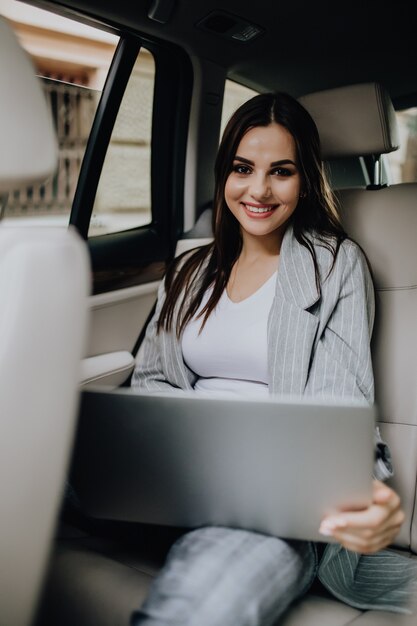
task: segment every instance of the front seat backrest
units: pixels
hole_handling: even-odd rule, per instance
[[[29,626],[33,620],[52,541],[70,454],[77,406],[80,362],[85,342],[87,318],[87,297],[90,289],[89,262],[85,244],[74,230],[16,226],[3,222],[0,226],[0,561],[0,624],[6,626]],[[42,181],[55,171],[57,151],[52,120],[39,82],[28,59],[7,23],[0,18],[0,76],[2,87],[0,102],[0,201],[16,188]]]

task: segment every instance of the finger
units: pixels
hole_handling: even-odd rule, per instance
[[[392,528],[383,533],[371,538],[368,538],[345,532],[335,533],[334,538],[344,547],[349,550],[363,554],[371,554],[379,551],[387,547],[392,544],[397,533]]]
[[[320,527],[320,531],[324,534],[331,534],[337,529],[361,529],[376,528],[388,521],[392,513],[385,508],[378,505],[372,505],[370,508],[363,511],[351,513],[346,513],[339,515],[324,518]]]
[[[335,532],[334,537],[336,541],[346,548],[361,553],[367,554],[376,552],[392,544],[397,534],[398,530],[397,528],[390,528],[381,533],[368,535],[353,533],[346,531],[342,532],[342,531]]]
[[[345,512],[328,516],[322,519],[323,526],[330,530],[337,527],[348,527],[357,528],[376,527],[385,523],[398,514],[403,515],[400,505],[400,500],[396,493],[392,492],[393,496],[383,503],[375,503],[366,509],[359,511],[349,512]]]
[[[385,484],[379,481],[374,481],[373,490],[373,503],[378,504],[388,504],[390,508],[395,509],[400,507],[400,498],[397,493]]]
[[[379,506],[384,507],[388,510],[393,512],[398,511],[401,507],[401,501],[398,495],[394,492],[388,493],[390,492],[381,492],[376,493],[374,499],[373,504]]]
[[[388,536],[394,537],[399,531],[401,527],[401,518],[392,520],[389,524],[376,528],[354,529],[356,528],[338,528],[334,530],[332,536],[338,540],[347,536],[356,537],[362,542],[366,543],[377,542],[381,540],[385,540]]]
[[[333,538],[346,548],[357,552],[366,553],[375,552],[384,548],[392,543],[400,530],[403,519],[402,513],[394,517],[388,525],[376,530],[371,528],[365,529],[357,529],[341,528],[335,529],[332,533]]]
[[[353,535],[360,536],[366,539],[391,531],[396,534],[399,530],[405,518],[404,512],[400,509],[387,515],[385,511],[379,511],[377,506],[372,509],[366,511],[366,515],[354,514],[342,517],[325,518],[322,522],[319,529],[320,533],[326,536],[340,537],[342,533]]]

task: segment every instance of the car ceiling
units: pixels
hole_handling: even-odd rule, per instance
[[[189,53],[228,69],[228,76],[260,91],[279,89],[288,91],[297,97],[305,93],[356,82],[379,81],[387,88],[393,99],[417,93],[417,81],[416,76],[417,54],[415,21],[410,17],[411,3],[400,1],[389,5],[380,1],[352,0],[346,3],[323,0],[292,0],[285,2],[274,0],[254,0],[250,3],[238,0],[137,0],[67,0],[66,6],[122,28],[163,38],[181,46]],[[249,42],[236,41],[222,34],[203,30],[196,25],[211,13],[217,10],[265,29],[262,35]],[[148,11],[156,6],[169,15],[165,24],[149,18]],[[65,6],[57,2],[43,2],[40,6]]]

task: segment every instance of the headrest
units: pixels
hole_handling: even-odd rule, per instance
[[[323,159],[351,156],[379,155],[391,152],[397,149],[399,145],[399,137],[395,112],[392,102],[387,92],[379,83],[364,83],[327,90],[306,95],[299,99],[302,105],[309,111],[317,125],[321,141]]]
[[[55,171],[57,163],[57,143],[52,118],[39,80],[35,75],[35,71],[27,54],[21,47],[8,23],[0,15],[0,82],[2,86],[0,100],[0,194],[38,182],[42,182]]]

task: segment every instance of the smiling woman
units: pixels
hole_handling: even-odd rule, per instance
[[[171,329],[174,311],[181,296],[184,285],[188,287],[195,271],[204,263],[208,266],[187,311],[182,300],[176,328],[179,335],[200,307],[203,296],[210,286],[209,298],[199,314],[203,327],[227,287],[230,294],[235,287],[237,270],[244,265],[249,272],[247,277],[238,279],[248,295],[267,279],[276,267],[282,239],[290,218],[296,241],[311,254],[317,285],[320,281],[316,250],[306,233],[313,231],[323,247],[330,252],[333,266],[339,246],[346,236],[338,219],[335,201],[330,189],[320,157],[320,144],[317,129],[312,119],[298,102],[286,94],[259,94],[240,106],[226,126],[215,164],[216,181],[214,199],[213,223],[214,241],[208,248],[202,248],[186,260],[176,274],[177,263],[173,265],[166,278],[167,294],[158,323],[158,329]],[[280,189],[273,203],[279,206],[264,216],[245,207],[247,202],[259,205],[259,200],[265,201],[265,193],[272,195],[274,189]],[[280,168],[271,170],[271,164],[282,159],[293,162],[284,168],[285,176]],[[241,156],[255,165],[239,165],[240,173],[234,169]],[[237,154],[243,150],[249,150],[246,156]],[[261,153],[265,148],[269,152],[265,158]]]
[[[342,230],[322,164],[318,131],[310,115],[293,97],[281,92],[255,96],[235,112],[225,129],[216,162],[216,183],[213,219],[214,243],[176,259],[160,289],[156,310],[146,332],[141,359],[134,372],[131,384],[138,390],[158,392],[177,389],[245,395],[260,393],[310,395],[373,403],[373,385],[370,345],[374,314],[372,277],[361,249]],[[405,519],[397,493],[375,479],[372,503],[362,511],[345,510],[322,520],[321,534],[335,537],[340,546],[329,545],[319,557],[316,544],[272,538],[241,529],[206,527],[187,533],[173,546],[147,600],[133,619],[135,626],[160,626],[186,623],[201,626],[269,625],[312,586],[317,571],[326,588],[352,606],[403,611],[415,588],[398,587],[396,568],[401,567],[410,581],[415,581],[416,567],[406,559],[379,552],[391,543]],[[357,583],[356,575],[372,571],[378,582],[377,589]],[[246,304],[250,315],[230,315],[237,302]],[[375,478],[386,477],[390,467],[375,466]],[[246,342],[249,333],[257,339],[241,351],[240,342]],[[383,554],[382,563],[364,555]],[[262,289],[274,277],[273,289]],[[217,341],[226,336],[236,341]],[[239,585],[230,585],[230,580],[239,580]]]

